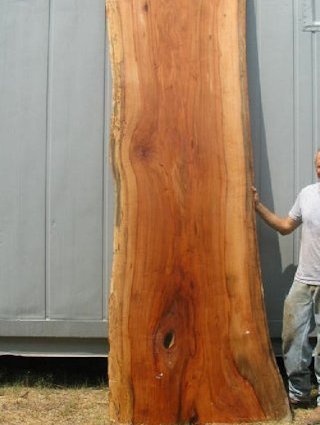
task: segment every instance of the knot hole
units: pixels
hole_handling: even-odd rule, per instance
[[[170,332],[167,332],[163,340],[163,345],[165,349],[169,349],[174,345],[175,341],[175,336],[173,331],[168,331]]]

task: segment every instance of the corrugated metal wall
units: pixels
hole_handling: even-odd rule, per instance
[[[301,188],[315,181],[314,162],[314,152],[319,145],[320,127],[319,122],[320,78],[320,24],[320,0],[248,0],[248,56],[252,135],[254,154],[256,184],[260,191],[262,201],[278,214],[286,216]],[[272,337],[280,337],[283,302],[291,284],[298,260],[299,232],[285,237],[279,236],[258,219],[258,229],[263,277],[268,317]]]
[[[103,0],[0,0],[0,141],[1,145],[0,166],[0,337],[32,337],[105,338],[107,333],[106,316],[106,299],[112,241],[112,219],[109,215],[111,202],[109,194],[110,187],[105,140],[108,111],[104,98],[110,99],[110,78],[106,63],[105,5]],[[6,351],[7,342],[3,338],[0,342],[0,352]]]
[[[0,0],[0,353],[76,354],[99,355],[106,352],[107,314],[107,295],[112,253],[113,195],[107,151],[111,102],[111,81],[105,33],[104,0]],[[248,0],[248,60],[252,132],[257,186],[265,203],[280,214],[286,215],[300,188],[314,180],[313,154],[319,141],[319,80],[320,43],[319,38],[320,0]],[[291,282],[297,260],[299,235],[280,237],[258,220],[258,229],[268,317],[272,336],[279,337],[281,329],[282,304]]]

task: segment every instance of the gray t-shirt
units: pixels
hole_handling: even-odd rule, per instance
[[[297,222],[302,223],[302,229],[301,242],[298,267],[296,272],[295,279],[303,283],[315,285],[320,285],[320,183],[316,183],[308,186],[301,190],[294,205],[288,215]]]

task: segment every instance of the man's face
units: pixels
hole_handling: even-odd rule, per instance
[[[320,179],[320,153],[318,153],[316,157],[315,163],[316,171],[318,179]]]

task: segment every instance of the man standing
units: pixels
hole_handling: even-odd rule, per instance
[[[285,302],[284,309],[282,342],[284,361],[289,382],[289,396],[292,406],[298,406],[309,402],[311,386],[309,368],[312,358],[312,349],[309,343],[308,335],[315,321],[317,332],[317,345],[315,351],[314,371],[320,388],[320,182],[303,188],[286,218],[281,218],[272,212],[260,202],[257,190],[253,188],[256,211],[268,225],[283,235],[290,234],[302,223],[302,233],[298,267],[295,276],[294,281]],[[313,411],[307,421],[308,424],[320,424],[320,390],[318,390],[317,408]],[[317,176],[320,180],[320,148],[315,157],[315,164]]]

